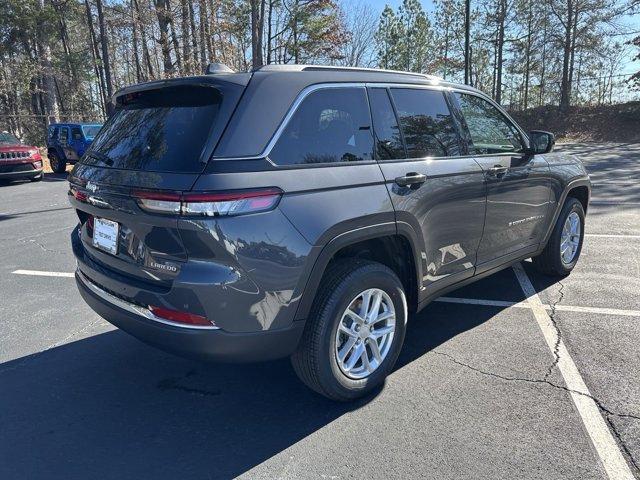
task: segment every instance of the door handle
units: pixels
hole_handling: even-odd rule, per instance
[[[426,181],[427,177],[426,175],[415,172],[409,172],[403,176],[395,178],[395,183],[403,187],[409,186],[411,188],[417,188]]]
[[[487,169],[487,174],[493,176],[501,176],[505,174],[508,170],[510,168],[502,165],[494,165],[494,166]]]

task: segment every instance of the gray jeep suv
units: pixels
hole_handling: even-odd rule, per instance
[[[539,131],[526,134],[497,104],[475,89],[425,75],[387,71],[310,66],[267,66],[248,74],[222,73],[147,83],[122,89],[114,97],[115,111],[70,176],[70,200],[81,222],[72,234],[78,289],[88,304],[109,322],[150,344],[175,353],[224,361],[256,361],[289,356],[300,379],[315,391],[336,400],[351,400],[372,391],[392,370],[403,344],[408,316],[446,292],[530,257],[541,271],[554,275],[569,275],[580,255],[591,184],[581,163],[573,156],[552,153],[553,135]]]

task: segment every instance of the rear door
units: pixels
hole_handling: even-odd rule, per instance
[[[524,142],[521,133],[511,120],[489,101],[476,94],[457,92],[453,96],[460,108],[463,119],[463,132],[468,141],[470,152],[484,170],[487,184],[487,208],[484,232],[478,251],[478,264],[485,264],[486,269],[502,263],[506,258],[526,253],[527,249],[536,249],[544,234],[551,195],[550,169],[544,158],[524,153]]]
[[[240,86],[192,85],[177,85],[132,93],[119,98],[117,110],[97,136],[81,162],[76,165],[70,177],[72,200],[81,222],[81,254],[96,266],[159,285],[168,283],[179,271],[186,254],[178,228],[178,211],[167,211],[165,202],[179,202],[181,192],[190,190],[206,163],[242,92]]]
[[[369,91],[376,140],[377,154],[396,213],[400,228],[405,225],[414,230],[423,242],[421,254],[424,289],[429,288],[431,292],[473,275],[476,262],[476,253],[482,234],[485,210],[485,190],[483,172],[473,158],[465,157],[455,119],[451,112],[444,92],[437,89],[398,87],[385,88],[371,87]]]

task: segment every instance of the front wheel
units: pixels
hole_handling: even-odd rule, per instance
[[[407,318],[407,305],[402,283],[391,269],[379,263],[361,260],[345,260],[331,266],[323,279],[299,346],[292,358],[292,364],[299,378],[313,390],[333,400],[348,401],[364,396],[380,385],[393,369],[403,344]]]
[[[582,204],[576,198],[567,198],[545,248],[541,254],[533,258],[533,263],[537,270],[547,275],[566,276],[573,270],[581,253],[584,236],[585,214]]]

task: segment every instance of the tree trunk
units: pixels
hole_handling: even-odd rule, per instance
[[[110,114],[110,100],[113,93],[113,89],[111,73],[111,68],[108,49],[108,38],[106,32],[106,28],[103,10],[102,0],[96,0],[97,11],[98,15],[100,35],[100,42],[102,53],[102,60],[104,68],[106,91],[109,102],[107,105],[107,113]]]
[[[169,23],[168,4],[167,0],[154,0],[160,32],[160,37],[159,41],[163,59],[163,69],[165,76],[169,77],[173,75],[174,71],[173,63],[171,57],[171,50],[169,36]]]
[[[182,60],[180,54],[179,42],[178,41],[175,24],[173,16],[173,12],[170,4],[170,0],[165,0],[167,17],[169,24],[171,32],[171,38],[177,66],[178,70],[181,74],[184,73],[182,64]]]
[[[106,114],[107,112],[107,106],[108,100],[106,90],[106,84],[104,76],[104,72],[100,55],[100,50],[97,41],[93,25],[93,19],[90,6],[88,0],[85,0],[85,4],[88,28],[90,36],[89,40],[89,44],[92,55],[95,75],[99,80],[98,84],[102,111]]]
[[[260,67],[264,64],[262,43],[263,39],[264,23],[264,13],[266,0],[251,0],[251,22],[252,44],[252,68],[256,69]]]
[[[191,55],[192,53],[192,72],[196,73],[198,62],[198,54],[197,33],[194,10],[193,5],[193,1],[188,0],[189,15],[189,19],[191,34],[192,50]]]
[[[207,53],[206,49],[207,43],[206,30],[206,26],[208,22],[207,7],[206,0],[200,0],[199,4],[200,22],[200,56],[201,70],[206,69],[207,63]]]
[[[190,63],[191,63],[189,36],[189,11],[188,0],[181,0],[181,22],[182,44],[182,60],[184,68],[184,73],[189,74],[193,73]]]
[[[37,28],[36,49],[40,72],[42,85],[43,101],[45,109],[44,113],[48,116],[48,121],[57,121],[59,115],[55,84],[52,68],[51,49],[44,35],[45,26],[43,21],[39,20],[39,24]],[[39,0],[39,5],[40,9],[44,9],[44,0]]]
[[[506,0],[500,0],[499,4],[498,29],[497,43],[496,47],[497,51],[497,56],[496,60],[497,64],[496,74],[495,101],[501,104],[502,94],[503,51],[505,42],[504,38],[505,32],[506,8]]]
[[[131,12],[132,30],[132,36],[134,57],[136,72],[136,76],[137,82],[142,82],[144,77],[143,75],[142,68],[139,55],[138,38],[138,31],[137,18],[136,11],[133,4],[133,0],[132,1],[130,7]]]
[[[154,79],[155,77],[148,46],[147,38],[144,25],[142,25],[139,4],[137,0],[132,0],[133,7],[135,11],[136,22],[140,24],[140,32],[142,47],[143,57],[146,68],[146,74],[144,77],[145,80]]]
[[[567,112],[570,106],[570,94],[569,71],[570,65],[571,47],[573,19],[573,0],[567,0],[567,18],[564,27],[563,61],[560,100],[560,111]]]
[[[464,53],[464,81],[467,85],[471,84],[471,67],[470,44],[470,0],[465,0],[465,30]]]
[[[266,50],[267,57],[266,61],[267,65],[271,64],[272,54],[272,18],[273,6],[274,0],[269,0],[269,8],[267,22],[267,52]]]

